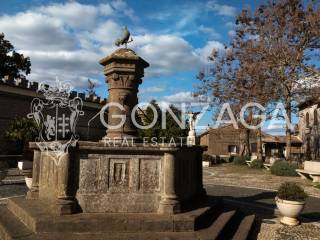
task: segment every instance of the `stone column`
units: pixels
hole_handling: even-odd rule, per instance
[[[40,165],[41,151],[36,149],[34,150],[33,161],[32,180],[32,185],[31,189],[27,192],[27,199],[38,199],[39,197],[39,181],[40,169]]]
[[[180,203],[177,195],[175,189],[176,185],[175,181],[176,171],[175,167],[176,163],[176,160],[174,152],[167,152],[164,156],[164,189],[159,206],[159,212],[165,214],[172,214],[180,212]]]
[[[56,166],[57,174],[56,185],[57,197],[55,203],[52,207],[53,207],[53,212],[58,215],[61,215],[70,214],[74,212],[74,208],[75,204],[74,197],[69,195],[69,182],[70,160],[70,154],[68,153],[63,153],[62,155],[58,157],[59,159]]]
[[[144,68],[149,67],[148,63],[136,54],[133,50],[121,48],[117,50],[110,55],[102,59],[99,63],[104,66],[104,74],[106,77],[106,82],[108,86],[108,104],[116,104],[119,106],[113,105],[108,108],[108,125],[115,126],[119,125],[121,121],[120,115],[127,117],[123,124],[113,129],[109,128],[104,139],[113,139],[136,138],[137,134],[137,130],[131,120],[131,113],[133,108],[138,102],[138,87],[142,82],[142,78],[144,75]]]

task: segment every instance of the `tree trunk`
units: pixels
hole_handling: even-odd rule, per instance
[[[261,129],[260,127],[257,131],[257,158],[262,160],[263,159],[262,148],[262,134]]]
[[[287,160],[291,161],[291,131],[290,127],[292,121],[291,118],[291,101],[289,100],[287,100],[286,105],[286,112],[288,117],[289,123],[286,123],[286,156],[285,156]],[[290,125],[289,124],[290,122]]]
[[[247,154],[249,156],[251,156],[252,152],[251,154],[250,139],[250,129],[246,129],[245,132],[246,130],[246,140]]]

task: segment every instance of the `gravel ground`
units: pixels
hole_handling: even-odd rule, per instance
[[[280,224],[274,225],[268,225],[264,224],[258,237],[258,240],[267,240],[271,239],[278,240],[320,240],[320,228],[312,224],[303,224],[299,226],[292,227],[279,225]]]
[[[217,185],[209,184],[208,183],[204,185],[209,196],[219,196],[230,200],[262,207],[266,209],[255,213],[260,220],[261,224],[257,226],[256,235],[258,240],[320,240],[320,198],[309,197],[305,208],[302,214],[303,220],[302,226],[292,227],[285,226],[279,223],[279,218],[273,214],[273,211],[276,207],[274,200],[276,193],[273,191],[268,191],[261,189]],[[314,224],[310,224],[311,221]]]

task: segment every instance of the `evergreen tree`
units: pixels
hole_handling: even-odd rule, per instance
[[[25,77],[24,73],[25,74],[28,75],[31,71],[31,65],[30,58],[16,52],[13,45],[7,40],[5,39],[5,35],[2,33],[0,33],[0,79],[1,79],[6,76],[9,76],[13,78],[18,78]]]
[[[158,142],[169,142],[171,138],[174,138],[176,142],[180,142],[180,137],[186,138],[188,134],[188,129],[181,128],[168,111],[165,111],[166,117],[165,116],[166,122],[166,129],[162,129],[162,117],[164,113],[161,109],[156,100],[152,100],[144,112],[140,117],[140,122],[145,126],[151,124],[155,116],[153,111],[150,105],[151,105],[156,109],[157,113],[157,117],[156,122],[153,127],[144,130],[139,128],[139,135],[142,139],[144,137],[151,141],[151,138],[156,138]],[[173,105],[170,105],[171,110],[177,117],[181,122],[181,111]],[[187,123],[186,126],[187,128]]]

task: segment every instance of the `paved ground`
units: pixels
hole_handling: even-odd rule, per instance
[[[299,226],[294,227],[284,226],[278,223],[273,223],[275,224],[262,224],[260,230],[260,232],[257,237],[258,240],[320,240],[320,227],[318,227],[312,224],[303,224]]]
[[[274,209],[275,205],[274,201],[275,195],[275,191],[282,181],[293,181],[297,182],[303,186],[311,196],[308,198],[306,206],[302,215],[304,218],[311,222],[320,222],[320,199],[313,196],[320,196],[320,190],[313,187],[311,182],[305,181],[297,177],[293,177],[288,178],[272,176],[267,170],[256,170],[245,167],[240,167],[229,164],[224,164],[213,167],[204,169],[204,181],[205,187],[209,196],[219,196],[232,201],[239,201],[248,204],[252,204],[264,207],[267,209]],[[296,240],[305,239],[320,240],[320,227],[312,224],[308,224],[306,220],[300,227],[293,228],[282,226],[276,217],[268,218],[261,217],[262,222],[257,231],[257,239],[262,240],[282,240],[289,239]],[[5,181],[6,184],[0,186],[0,204],[5,202],[6,198],[14,196],[25,195],[27,191],[25,184],[12,184],[14,181]],[[13,176],[11,180],[16,180]]]
[[[27,191],[27,188],[25,184],[11,184],[9,185],[0,185],[0,199],[6,198],[14,196],[25,195]]]
[[[204,183],[207,184],[219,185],[228,186],[234,186],[250,188],[255,188],[267,190],[276,191],[282,182],[291,181],[296,182],[302,186],[309,195],[320,198],[320,189],[314,187],[312,182],[307,180],[302,179],[299,177],[284,177],[276,176],[272,175],[269,171],[265,170],[256,169],[252,169],[247,166],[238,166],[231,163],[224,164],[220,164],[213,167],[208,167],[204,168]]]
[[[238,187],[234,187],[217,185],[205,185],[208,195],[215,196],[221,196],[227,199],[233,200],[241,202],[253,204],[259,206],[272,209],[276,208],[275,201],[274,201],[276,194],[275,192],[258,189]],[[312,221],[320,222],[320,198],[310,197],[307,200],[306,206],[302,214],[302,217],[309,219]]]
[[[215,196],[220,196],[233,202],[239,202],[246,204],[260,206],[267,210],[260,211],[258,218],[261,220],[261,224],[257,226],[256,235],[258,240],[320,240],[320,197],[320,190],[313,187],[311,182],[295,177],[279,177],[271,175],[267,170],[257,170],[244,167],[235,166],[231,164],[224,164],[209,168],[204,168],[204,182],[208,195]],[[281,225],[278,218],[269,214],[276,208],[274,200],[276,194],[276,190],[283,181],[293,181],[299,183],[311,196],[308,198],[306,206],[302,214],[303,220],[302,226],[294,227],[290,227]],[[312,222],[313,224],[307,223]]]

